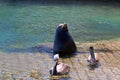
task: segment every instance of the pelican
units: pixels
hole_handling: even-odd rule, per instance
[[[68,64],[63,63],[59,62],[59,54],[55,54],[57,55],[54,55],[54,60],[56,61],[54,67],[51,68],[49,72],[50,72],[51,75],[61,75],[68,74],[70,70],[70,68]]]
[[[88,61],[90,66],[92,66],[96,67],[99,61],[99,57],[97,53],[94,53],[94,48],[92,47],[89,48],[90,53],[87,60]]]

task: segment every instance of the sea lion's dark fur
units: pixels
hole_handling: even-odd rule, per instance
[[[60,56],[69,55],[70,55],[76,52],[77,49],[73,39],[68,30],[67,24],[62,24],[64,25],[59,25],[57,29],[56,30],[54,42],[53,49],[53,54],[57,54],[57,52]]]

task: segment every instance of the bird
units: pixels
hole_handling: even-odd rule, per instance
[[[95,66],[96,68],[99,61],[99,57],[98,53],[94,53],[94,48],[93,47],[89,47],[90,54],[89,55],[87,60],[89,64],[89,66],[94,68]]]
[[[70,66],[67,64],[60,62],[59,61],[59,54],[55,54],[53,58],[54,58],[55,64],[50,70],[51,71],[49,71],[51,76],[54,75],[61,75],[68,74],[70,70]]]

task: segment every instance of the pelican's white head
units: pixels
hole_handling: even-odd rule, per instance
[[[59,54],[55,54],[53,59],[55,60],[55,61],[59,59]]]

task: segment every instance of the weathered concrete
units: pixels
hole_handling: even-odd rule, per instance
[[[120,78],[120,42],[118,41],[116,42],[105,42],[91,43],[87,43],[82,45],[78,45],[78,49],[80,53],[73,57],[68,58],[60,59],[61,62],[64,62],[70,65],[71,69],[69,75],[57,76],[50,76],[49,71],[49,70],[54,62],[51,57],[48,53],[7,53],[1,52],[0,55],[0,80],[119,80]],[[99,54],[100,58],[100,64],[97,68],[93,70],[89,70],[87,61],[86,60],[88,56],[88,52],[89,46],[93,46],[95,50],[95,52]]]

